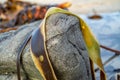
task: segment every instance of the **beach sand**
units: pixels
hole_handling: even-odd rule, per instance
[[[93,13],[93,11],[96,11],[97,13],[104,12],[109,12],[120,11],[120,0],[21,0],[23,1],[27,1],[40,4],[56,4],[54,3],[58,4],[56,3],[71,2],[72,4],[72,6],[68,9],[72,12],[78,14],[86,14]],[[7,0],[5,0],[0,0],[0,2],[3,2]]]

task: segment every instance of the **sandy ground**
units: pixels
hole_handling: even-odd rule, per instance
[[[120,0],[21,0],[23,1],[27,1],[35,3],[44,4],[51,4],[58,3],[67,2],[71,2],[72,4],[72,5],[69,9],[70,11],[77,14],[83,13],[90,14],[88,13],[93,13],[93,11],[100,12],[109,12],[120,11]],[[7,0],[5,0],[0,0],[0,2],[3,2]]]

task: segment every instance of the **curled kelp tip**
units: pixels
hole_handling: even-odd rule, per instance
[[[90,58],[90,62],[91,60],[92,64],[95,63],[97,64],[100,70],[100,74],[101,80],[106,80],[106,74],[105,74],[101,59],[100,55],[100,51],[99,47],[100,47],[97,41],[93,35],[89,27],[81,18],[76,15],[69,12],[69,11],[58,8],[57,8],[53,7],[55,8],[50,8],[47,12],[43,21],[39,28],[34,32],[33,33],[31,36],[31,53],[33,61],[36,67],[39,71],[44,79],[45,80],[57,80],[57,77],[55,73],[50,60],[49,57],[46,46],[46,41],[45,43],[46,39],[46,32],[45,28],[47,19],[50,15],[52,15],[56,13],[61,13],[71,15],[77,17],[79,19],[81,27],[82,27],[82,35],[86,44],[86,46],[88,50],[88,54]],[[18,62],[18,72],[19,74],[20,72],[20,67],[19,69],[20,63],[20,62],[19,60]],[[26,45],[24,46],[23,44],[22,51],[20,52],[22,52]],[[90,67],[92,68],[92,72],[94,73],[94,71],[93,70],[94,66]],[[19,59],[21,57],[19,55],[18,56],[18,61]],[[30,37],[27,41],[27,44],[29,39],[30,41]],[[19,79],[21,77],[19,77],[20,75],[18,74]],[[94,77],[96,76],[93,74]],[[23,53],[18,53],[21,54]],[[38,56],[35,56],[36,55]],[[48,72],[50,73],[47,73]]]
[[[91,31],[89,27],[80,17],[76,15],[71,13],[68,11],[58,8],[57,8],[53,7],[55,8],[50,8],[47,12],[46,17],[45,15],[45,19],[48,19],[46,18],[53,14],[58,13],[62,13],[75,16],[78,18],[79,18],[82,30],[82,33],[84,40],[85,41],[88,52],[90,59],[92,62],[93,63],[97,64],[100,70],[100,72],[101,76],[100,74],[101,80],[106,80],[106,76],[103,65],[102,66],[102,61],[100,55],[100,49],[99,44]]]

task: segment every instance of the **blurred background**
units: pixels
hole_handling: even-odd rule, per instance
[[[71,8],[70,6],[69,9],[70,11],[78,14],[81,13],[87,13],[85,14],[90,13],[92,13],[94,9],[96,12],[108,12],[119,11],[120,9],[120,0],[19,0],[21,1],[25,1],[33,3],[42,4],[57,4],[65,2],[71,2],[72,4]],[[2,3],[6,1],[8,0],[0,0],[1,4]]]

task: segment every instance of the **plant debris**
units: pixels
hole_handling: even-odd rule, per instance
[[[96,10],[93,9],[93,12],[94,14],[90,16],[87,17],[90,19],[101,19],[103,17],[101,16],[98,14],[97,14]]]
[[[88,17],[90,19],[101,19],[102,17],[100,15],[96,14],[93,15]]]
[[[34,21],[38,20],[42,20],[44,18],[45,14],[50,7],[60,7],[58,8],[66,9],[71,6],[71,3],[67,2],[59,4],[47,5],[32,4],[32,3],[20,1],[18,0],[9,0],[3,4],[0,4],[0,30],[1,28],[0,33],[5,32],[10,30],[14,30],[18,28],[13,28],[17,26],[17,27],[26,23],[34,22]]]
[[[18,27],[14,27],[12,28],[8,28],[0,30],[0,33],[7,32],[11,30],[16,30],[17,28]]]

